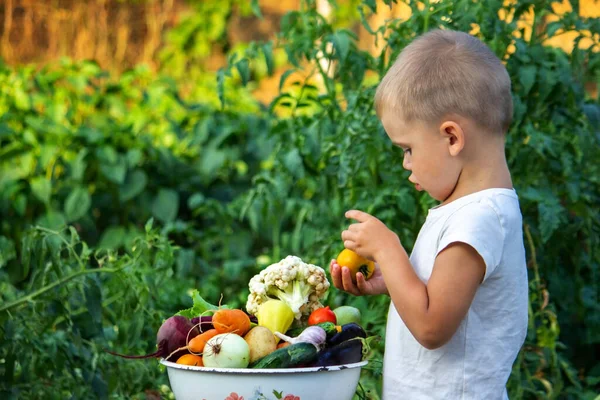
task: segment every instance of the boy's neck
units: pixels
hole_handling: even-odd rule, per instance
[[[494,188],[501,188],[512,189],[513,187],[510,172],[507,163],[504,151],[504,140],[500,143],[487,143],[484,149],[480,149],[472,154],[467,154],[463,167],[455,188],[452,193],[442,204],[447,204],[461,197],[484,190]]]

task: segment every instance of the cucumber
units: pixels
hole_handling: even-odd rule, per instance
[[[328,338],[338,333],[341,329],[342,328],[338,326],[331,322],[323,322],[318,324],[315,326],[319,326],[325,330],[327,337]],[[337,329],[340,328],[339,330]]]
[[[277,350],[257,360],[248,366],[251,368],[258,369],[271,368],[292,368],[311,363],[316,359],[318,350],[313,344],[307,343],[295,343]]]

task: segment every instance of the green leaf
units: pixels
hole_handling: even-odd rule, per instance
[[[595,129],[598,133],[600,130],[600,104],[582,104],[582,109],[589,121],[592,128],[595,127]]]
[[[87,189],[83,187],[77,187],[69,194],[65,202],[64,211],[67,221],[70,222],[76,221],[86,215],[90,208],[91,204],[91,197]]]
[[[523,91],[522,95],[528,94],[532,88],[534,84],[536,79],[537,67],[534,65],[527,65],[520,68],[519,73],[519,81],[523,86]]]
[[[136,170],[129,174],[128,174],[127,178],[124,183],[119,189],[119,196],[121,202],[126,202],[134,198],[144,191],[146,187],[148,179],[146,173],[142,170]]]
[[[110,393],[109,386],[100,373],[98,372],[94,374],[91,384],[91,387],[95,395],[100,399],[108,399]]]
[[[279,87],[279,91],[281,91],[284,85],[286,80],[289,76],[295,72],[295,69],[289,69],[291,70],[286,70],[282,75],[280,79]]]
[[[146,233],[150,233],[152,229],[154,221],[154,220],[155,219],[151,218],[146,222],[145,227],[145,231]]]
[[[80,237],[75,227],[69,225],[68,230],[70,234],[70,245],[73,246],[77,245],[77,244],[81,242]]]
[[[242,80],[242,85],[246,86],[250,78],[250,72],[248,59],[244,58],[236,63],[235,65],[239,73]]]
[[[165,223],[174,221],[177,216],[179,207],[179,195],[176,191],[169,189],[161,189],[155,198],[152,207],[152,213],[155,218]]]
[[[287,153],[284,157],[283,162],[288,171],[292,174],[297,178],[302,178],[304,175],[304,167],[302,158],[298,149],[294,148]]]
[[[114,164],[101,164],[100,169],[103,175],[109,180],[116,184],[121,184],[125,181],[125,177],[127,172],[127,167],[125,161],[121,158]]]
[[[372,35],[375,35],[376,33],[370,26],[368,18],[365,14],[363,7],[358,7],[359,13],[361,18],[361,22],[366,31]],[[374,0],[370,0],[368,1],[373,1],[374,3]],[[376,10],[376,5],[374,5],[374,6]]]
[[[550,197],[538,204],[538,210],[539,226],[542,242],[545,243],[559,227],[563,220],[564,209],[563,208],[555,197]]]
[[[205,151],[203,157],[200,162],[200,168],[202,175],[206,177],[211,180],[214,179],[219,169],[224,165],[227,160],[227,156],[225,152],[221,150],[214,149],[210,149]]]
[[[19,142],[13,142],[0,147],[0,163],[5,163],[14,160],[28,152],[30,150],[30,146],[25,145]]]
[[[229,75],[229,71],[224,69],[225,68],[220,68],[217,72],[217,92],[221,107],[223,110],[225,107],[225,79],[226,75]]]
[[[131,149],[127,152],[126,156],[127,164],[129,168],[133,168],[139,165],[143,158],[143,154],[141,150],[137,149]]]
[[[348,34],[342,31],[339,31],[331,36],[331,41],[335,49],[338,54],[337,57],[341,62],[345,61],[348,55],[350,48],[351,43]]]
[[[113,164],[117,163],[119,154],[118,153],[113,147],[109,146],[103,146],[97,150],[96,154],[100,161],[104,163]]]
[[[176,264],[177,266],[177,276],[184,279],[192,274],[192,270],[194,263],[195,258],[195,254],[194,250],[188,249],[180,249],[178,252]]]
[[[376,12],[377,11],[377,7],[376,0],[364,0],[364,4],[371,9],[372,12]]]
[[[103,133],[98,130],[94,128],[83,126],[78,129],[77,134],[82,137],[90,144],[95,144],[99,142],[103,139]]]
[[[63,214],[59,212],[53,211],[51,210],[36,220],[36,224],[42,227],[54,230],[60,230],[66,226],[66,220]]]
[[[563,28],[563,22],[561,21],[553,21],[555,22],[550,22],[547,26],[546,31],[547,29],[547,34],[548,38],[552,38],[559,29]]]
[[[397,197],[398,205],[402,213],[410,217],[415,215],[417,211],[417,206],[414,198],[408,189],[404,189],[399,191],[398,192]]]
[[[28,272],[31,267],[31,263],[37,241],[34,237],[33,231],[28,231],[24,236],[21,241],[21,263],[24,270],[25,268]]]
[[[87,312],[92,322],[98,327],[96,328],[101,328],[102,324],[102,295],[101,284],[95,279],[91,279],[86,287],[85,294],[85,300],[86,304]]]
[[[190,308],[181,310],[175,314],[177,315],[181,315],[188,318],[192,318],[197,317],[201,315],[212,315],[214,311],[218,310],[219,308],[224,309],[230,308],[226,305],[222,305],[219,307],[208,302],[202,297],[197,289],[193,289],[192,294],[193,306]]]
[[[29,96],[26,91],[22,88],[20,87],[16,87],[14,93],[14,97],[15,107],[18,109],[23,111],[28,110],[31,108],[31,101]]]
[[[71,174],[74,180],[79,181],[83,179],[84,175],[87,165],[85,158],[88,153],[87,149],[83,148],[79,152],[76,157],[71,163]]]
[[[273,49],[273,45],[271,42],[267,42],[262,45],[261,48],[263,52],[267,69],[267,72],[269,76],[273,75],[274,70]]]
[[[197,208],[205,202],[205,196],[201,193],[194,193],[188,200],[188,207],[192,210],[196,209]]]
[[[30,183],[32,191],[35,197],[43,203],[48,204],[50,200],[52,187],[51,181],[42,176],[39,176],[32,179]]]
[[[13,204],[13,206],[18,215],[23,216],[25,215],[27,207],[27,198],[28,197],[21,193],[17,195]]]
[[[263,16],[260,9],[259,2],[258,0],[251,0],[251,8],[254,15],[261,19],[263,18]]]
[[[143,231],[136,226],[132,225],[131,225],[127,231],[125,236],[124,239],[124,245],[126,250],[130,251],[135,245],[137,240],[140,239],[144,239],[145,235]]]
[[[105,249],[117,249],[124,245],[125,242],[126,230],[123,226],[114,226],[106,229],[103,233],[99,242],[98,247]]]
[[[8,262],[16,258],[16,251],[15,246],[13,241],[8,238],[4,236],[0,236],[0,269],[4,267]]]

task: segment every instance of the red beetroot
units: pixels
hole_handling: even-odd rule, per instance
[[[151,354],[136,356],[119,354],[111,351],[105,350],[109,353],[121,357],[133,359],[141,359],[154,357],[159,358],[166,358],[170,361],[175,360],[186,351],[174,352],[178,349],[186,346],[186,342],[199,334],[198,327],[193,325],[191,321],[187,318],[182,316],[172,316],[162,324],[157,333],[157,351]]]

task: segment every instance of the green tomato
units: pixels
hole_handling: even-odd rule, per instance
[[[354,307],[350,306],[340,306],[333,310],[336,316],[337,321],[337,325],[344,325],[348,323],[354,322],[360,325],[361,323],[361,314],[360,310]]]

